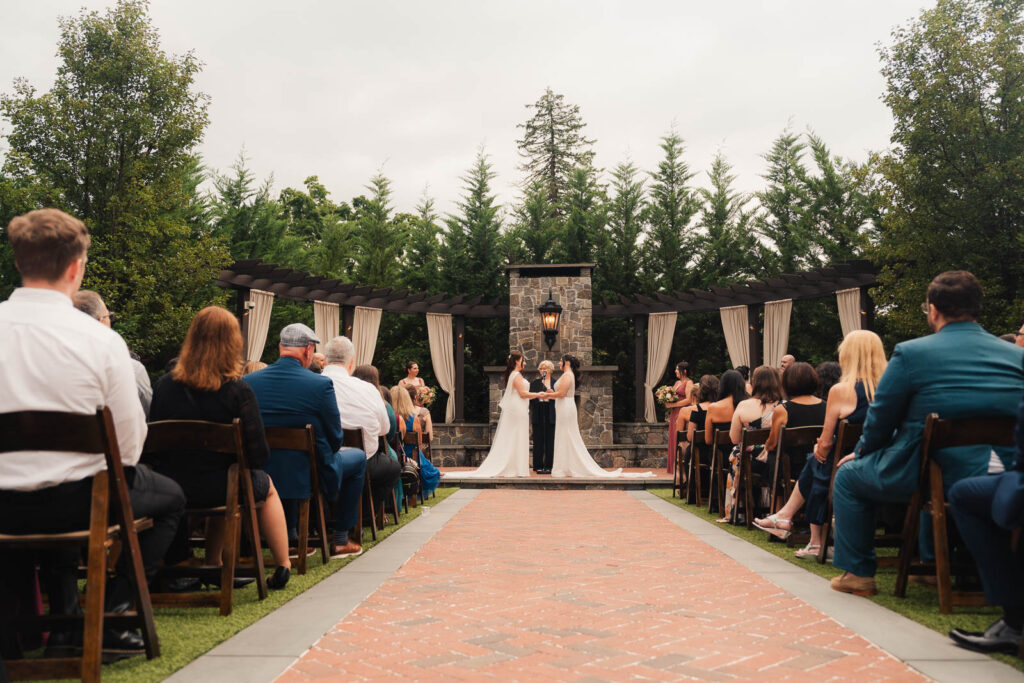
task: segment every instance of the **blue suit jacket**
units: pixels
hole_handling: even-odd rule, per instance
[[[866,416],[862,436],[855,451],[877,478],[876,486],[895,500],[905,500],[917,489],[920,470],[920,447],[926,416],[933,412],[944,418],[1014,415],[1024,392],[1024,349],[996,338],[974,322],[947,323],[938,333],[898,344],[880,381]],[[986,475],[991,449],[987,446],[943,449],[935,455],[942,469],[945,489],[963,477]],[[998,455],[1008,464],[1013,461],[1013,448],[997,448]]]
[[[316,433],[321,487],[332,498],[336,496],[341,479],[334,454],[341,445],[343,433],[332,380],[305,369],[295,358],[283,357],[272,365],[243,377],[255,392],[264,424],[268,427],[304,428],[308,424],[312,424]],[[306,499],[310,494],[308,456],[300,451],[272,449],[269,463],[263,468],[270,476],[282,499]]]

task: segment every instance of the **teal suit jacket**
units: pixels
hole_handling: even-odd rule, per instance
[[[877,477],[876,486],[894,499],[905,500],[917,489],[920,470],[920,445],[927,415],[934,412],[942,418],[1015,416],[1024,391],[1024,349],[994,337],[975,322],[956,322],[945,325],[938,333],[898,344],[880,381],[866,416],[862,436],[855,449],[856,457],[865,460],[865,467]],[[991,448],[987,446],[944,449],[935,455],[943,471],[944,489],[962,478],[987,474]],[[996,448],[997,452],[1008,467],[1014,462],[1014,448]]]

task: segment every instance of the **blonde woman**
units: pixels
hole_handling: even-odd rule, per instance
[[[553,461],[553,453],[555,426],[555,409],[553,400],[542,398],[530,399],[530,418],[532,429],[533,469],[538,474],[550,474]],[[553,390],[552,374],[554,370],[554,363],[549,360],[543,360],[538,366],[539,378],[532,381],[529,386],[530,392],[540,394]]]
[[[417,445],[404,444],[406,458],[411,458],[420,465],[421,476],[423,484],[422,496],[425,498],[432,494],[439,484],[441,473],[422,454],[421,450],[422,440],[422,432],[420,421],[416,419],[416,410],[407,388],[401,385],[397,385],[391,388],[391,400],[399,430],[403,437],[410,431],[417,433]]]
[[[835,434],[838,423],[844,419],[851,423],[863,423],[869,403],[873,400],[875,390],[887,364],[881,339],[873,332],[860,330],[849,333],[839,347],[839,359],[842,375],[839,382],[830,389],[827,400],[824,427],[814,450],[814,457],[807,460],[798,480],[798,485],[783,508],[775,514],[755,521],[755,526],[784,539],[792,532],[792,517],[806,504],[805,514],[810,524],[811,537],[807,546],[795,553],[801,558],[817,555],[822,540],[821,533],[825,519],[826,507],[832,471]]]

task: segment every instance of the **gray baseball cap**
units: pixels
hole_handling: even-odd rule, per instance
[[[286,326],[281,330],[280,337],[280,345],[287,347],[305,347],[311,344],[318,344],[322,342],[311,328],[301,323],[294,323]]]

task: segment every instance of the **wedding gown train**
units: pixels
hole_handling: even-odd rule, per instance
[[[516,370],[510,375],[505,392],[499,406],[501,411],[490,451],[484,460],[476,470],[457,474],[461,478],[485,478],[530,477],[529,446],[530,433],[528,400],[520,397],[514,386],[521,374]]]

